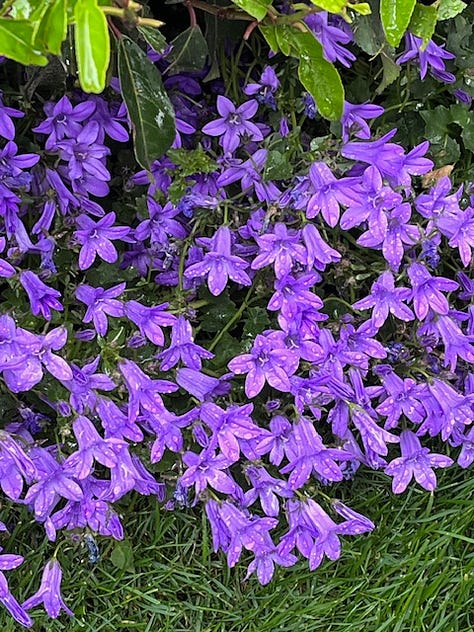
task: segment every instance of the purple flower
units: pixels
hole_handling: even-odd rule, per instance
[[[446,456],[440,454],[430,453],[429,448],[423,448],[416,434],[409,430],[403,430],[400,436],[400,440],[401,456],[391,461],[385,469],[385,473],[393,477],[392,486],[392,491],[396,494],[403,493],[414,475],[416,481],[425,489],[432,492],[436,487],[437,482],[433,468],[438,467],[447,467],[454,463],[452,459]]]
[[[100,125],[95,121],[89,121],[76,137],[69,139],[64,139],[57,143],[62,160],[68,162],[67,172],[69,179],[73,181],[88,176],[103,182],[110,180],[110,174],[104,165],[103,159],[106,155],[110,154],[110,150],[98,141],[100,133]]]
[[[185,239],[187,232],[183,225],[174,218],[180,214],[180,209],[174,206],[169,202],[162,207],[152,197],[148,197],[147,202],[150,218],[142,221],[135,230],[134,236],[139,242],[149,238],[152,245],[155,244],[166,245],[170,236],[180,239]]]
[[[21,556],[10,554],[0,554],[0,601],[10,613],[17,622],[26,627],[30,627],[33,625],[33,621],[26,612],[23,606],[20,605],[11,593],[5,576],[2,570],[10,570],[16,568],[22,564],[25,559]],[[2,551],[1,546],[0,551]]]
[[[292,388],[288,377],[295,373],[299,364],[299,354],[295,351],[287,348],[284,341],[284,333],[280,331],[270,331],[261,335],[257,335],[250,353],[239,355],[229,362],[228,367],[235,374],[247,374],[245,384],[245,390],[247,397],[254,397],[263,389],[266,380],[270,386],[284,392],[289,392]]]
[[[63,306],[60,301],[61,296],[60,292],[48,286],[35,274],[28,270],[20,273],[20,281],[27,293],[30,301],[31,309],[33,315],[37,316],[41,313],[46,320],[51,320],[51,309],[63,311]]]
[[[130,228],[125,226],[113,226],[116,216],[114,212],[110,212],[97,222],[94,221],[84,214],[77,217],[76,221],[80,228],[74,234],[79,243],[82,244],[79,256],[79,267],[82,271],[88,269],[94,262],[97,255],[106,262],[113,263],[118,260],[118,254],[116,249],[111,240],[126,240],[130,232]]]
[[[71,392],[70,403],[74,410],[81,414],[88,408],[92,411],[95,407],[97,396],[94,389],[109,391],[116,389],[116,385],[110,377],[101,373],[96,373],[100,360],[100,354],[91,362],[85,365],[81,368],[75,364],[71,364],[72,372],[72,379],[61,380],[64,386]]]
[[[128,417],[130,421],[135,421],[141,408],[152,415],[162,414],[166,411],[160,393],[170,393],[178,390],[178,386],[172,382],[167,380],[153,380],[149,377],[139,368],[135,362],[128,360],[122,360],[119,364],[119,369],[124,377],[129,394]]]
[[[429,69],[434,77],[444,82],[449,83],[455,82],[456,78],[453,74],[446,71],[444,60],[455,59],[455,55],[444,49],[444,44],[440,46],[436,45],[431,39],[425,47],[423,44],[423,39],[410,33],[405,33],[405,44],[406,48],[404,52],[397,60],[397,64],[401,64],[413,59],[417,59],[420,69],[420,78],[424,79]]]
[[[387,395],[376,409],[376,413],[386,416],[385,429],[391,429],[397,426],[401,416],[404,415],[414,423],[421,423],[425,416],[425,410],[422,404],[423,398],[426,393],[426,386],[417,384],[412,378],[401,379],[388,365],[379,365],[375,370],[376,374],[379,375],[386,391]]]
[[[306,261],[309,271],[314,267],[318,270],[324,271],[327,264],[338,262],[341,258],[341,254],[327,243],[321,236],[316,226],[312,223],[308,223],[303,226],[302,231],[302,240],[306,249]]]
[[[384,108],[379,106],[368,103],[360,104],[354,104],[345,100],[343,114],[341,119],[342,131],[342,140],[347,143],[351,134],[360,139],[369,139],[371,135],[370,129],[365,119],[373,119],[384,114]]]
[[[424,265],[417,263],[412,263],[408,269],[408,274],[413,290],[413,305],[416,316],[419,320],[423,320],[427,315],[430,308],[437,313],[446,315],[449,311],[449,304],[447,298],[440,292],[448,292],[456,290],[459,286],[457,282],[448,279],[443,277],[432,277],[428,270]]]
[[[209,290],[215,297],[224,291],[229,278],[238,283],[245,286],[251,285],[251,279],[244,270],[250,265],[245,260],[237,256],[231,254],[232,233],[227,226],[221,226],[209,241],[209,252],[206,253],[202,261],[191,265],[184,271],[184,276],[189,279],[207,276]]]
[[[2,92],[0,92],[0,136],[8,140],[12,141],[15,136],[15,127],[12,118],[20,118],[24,117],[25,113],[16,109],[5,106],[3,102],[2,96]]]
[[[227,394],[230,389],[230,384],[225,381],[229,376],[224,376],[220,379],[210,376],[191,368],[183,367],[176,370],[176,381],[179,385],[182,388],[195,397],[201,402],[211,400],[216,397]]]
[[[73,430],[78,446],[78,450],[68,457],[64,463],[64,470],[70,472],[79,479],[84,479],[92,472],[94,460],[109,468],[115,467],[118,463],[118,453],[127,443],[121,439],[114,437],[103,439],[99,434],[90,420],[84,416],[78,416],[73,423]]]
[[[261,74],[260,81],[256,83],[249,83],[242,91],[248,96],[255,96],[258,102],[268,106],[275,111],[276,107],[276,102],[274,94],[278,89],[280,84],[275,72],[271,66],[266,66]]]
[[[28,610],[42,603],[49,616],[53,618],[57,618],[62,608],[70,617],[74,614],[67,606],[63,600],[61,594],[61,588],[62,570],[57,560],[53,558],[45,566],[43,572],[40,586],[37,592],[26,600],[22,605],[24,609]]]
[[[106,335],[108,328],[108,324],[107,315],[118,317],[124,316],[124,304],[115,298],[121,295],[126,287],[126,283],[124,282],[106,290],[101,287],[94,288],[88,285],[82,284],[78,286],[75,293],[77,298],[88,306],[83,320],[84,324],[92,321],[98,334],[102,336]]]
[[[96,106],[93,101],[87,100],[73,107],[66,94],[55,104],[49,102],[45,104],[44,109],[47,117],[41,124],[34,128],[32,131],[49,135],[44,146],[48,150],[55,149],[58,141],[68,138],[77,138],[83,127],[81,124],[86,119],[94,112]]]
[[[372,308],[372,313],[371,320],[375,327],[380,328],[388,317],[389,313],[404,321],[414,320],[414,315],[411,309],[406,306],[403,302],[409,299],[411,295],[411,290],[407,288],[395,288],[394,279],[392,272],[386,271],[380,275],[378,279],[372,284],[370,295],[365,298],[360,300],[353,304],[354,309],[363,310]]]
[[[199,454],[189,451],[185,452],[182,458],[184,463],[187,467],[179,482],[185,487],[190,487],[194,485],[196,498],[196,502],[201,492],[206,489],[208,485],[220,492],[227,494],[232,494],[236,489],[236,484],[228,473],[224,471],[233,463],[223,454],[215,454],[214,450],[204,450]]]
[[[217,98],[217,109],[221,117],[205,125],[202,129],[202,133],[214,136],[221,136],[220,143],[226,153],[231,153],[237,149],[242,139],[246,137],[250,140],[263,140],[263,134],[257,126],[249,120],[256,114],[258,107],[258,101],[253,99],[248,101],[237,107],[226,97],[219,95]]]
[[[249,440],[257,438],[261,435],[261,430],[254,422],[250,416],[253,410],[253,404],[247,404],[241,407],[232,405],[226,411],[212,403],[206,403],[201,407],[200,416],[201,420],[212,430],[214,439],[227,459],[232,462],[237,462],[240,455],[239,439]]]
[[[466,267],[470,264],[472,257],[472,249],[474,246],[474,207],[467,207],[466,209],[455,214],[441,217],[438,222],[438,226],[441,232],[449,238],[449,246],[458,248],[462,263]]]
[[[139,328],[141,334],[147,338],[154,344],[158,346],[163,346],[164,342],[164,335],[161,326],[172,326],[176,321],[176,317],[165,310],[169,307],[169,303],[164,303],[150,307],[143,305],[137,301],[132,300],[126,302],[124,306],[124,314],[130,320]]]
[[[258,498],[266,516],[273,517],[278,517],[280,509],[278,497],[289,498],[293,497],[293,492],[285,481],[272,477],[265,468],[253,465],[249,465],[245,470],[245,474],[252,486],[245,494],[245,507],[250,507]]]
[[[354,38],[343,30],[328,23],[329,14],[325,11],[319,11],[304,18],[304,21],[314,34],[316,38],[321,44],[323,48],[324,56],[328,61],[333,62],[338,61],[346,67],[350,67],[352,62],[357,58],[341,44],[349,44]]]
[[[289,231],[284,223],[279,222],[274,225],[274,232],[255,237],[260,250],[258,255],[254,259],[251,265],[252,269],[260,269],[273,263],[277,278],[281,278],[284,274],[289,274],[295,261],[305,265],[307,260],[307,253],[305,248],[300,242],[300,231]]]
[[[50,514],[61,498],[66,498],[70,500],[77,501],[82,498],[82,490],[78,483],[74,480],[70,473],[65,470],[61,464],[56,461],[46,449],[39,447],[34,447],[29,451],[37,470],[37,482],[30,486],[23,502],[34,510],[35,519],[39,521],[44,521]]]
[[[166,371],[175,366],[181,360],[186,366],[196,370],[200,370],[202,366],[201,358],[210,359],[215,355],[195,343],[194,342],[191,325],[183,316],[179,316],[172,328],[170,346],[156,357],[162,361],[161,366],[161,371]]]

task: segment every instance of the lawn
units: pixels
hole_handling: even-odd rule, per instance
[[[91,566],[84,543],[62,542],[58,556],[64,569],[63,596],[76,615],[73,621],[63,614],[57,622],[49,620],[36,610],[34,630],[102,631],[123,630],[174,632],[290,632],[303,629],[319,632],[467,632],[474,629],[474,502],[474,479],[471,472],[454,469],[440,473],[440,488],[432,495],[412,485],[402,497],[395,497],[389,492],[388,479],[382,474],[367,473],[335,491],[343,499],[350,500],[354,509],[364,512],[376,522],[378,528],[370,535],[344,539],[343,554],[337,563],[326,561],[316,572],[309,572],[303,560],[290,569],[279,568],[272,583],[262,588],[254,577],[244,583],[245,568],[227,569],[224,556],[212,554],[209,530],[199,508],[169,513],[148,499],[134,497],[136,504],[123,508],[127,538],[121,543],[100,540],[101,557],[98,563]],[[20,548],[27,558],[22,568],[9,574],[13,587],[18,581],[25,594],[31,594],[37,587],[43,556],[54,552],[52,543],[38,544],[30,539],[31,549]],[[25,543],[24,531],[37,528],[24,512],[23,520],[3,543],[6,551],[16,551],[16,541]],[[6,612],[2,616],[5,632],[18,629]]]

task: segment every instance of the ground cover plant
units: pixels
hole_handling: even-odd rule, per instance
[[[115,581],[99,560],[105,548],[115,569],[137,575],[135,594],[173,629],[196,628],[197,616],[160,608],[144,586],[150,554],[134,555],[134,529],[157,545],[173,528],[182,551],[195,550],[221,590],[233,582],[225,563],[240,581],[269,584],[277,572],[291,584],[340,554],[349,535],[371,548],[367,536],[385,517],[371,506],[390,489],[402,508],[410,497],[428,523],[440,468],[452,470],[452,486],[470,491],[473,459],[474,343],[472,256],[474,233],[471,153],[474,149],[472,102],[472,8],[459,1],[427,5],[404,2],[235,2],[232,8],[190,0],[179,7],[188,23],[159,37],[160,16],[145,16],[136,8],[78,0],[74,5],[3,3],[0,28],[22,36],[4,40],[0,77],[1,316],[0,353],[2,426],[0,448],[3,547],[0,600],[16,622],[29,628],[41,606],[51,618],[74,614],[68,594],[61,593],[63,559],[85,558],[88,582],[101,573]],[[415,596],[408,590],[399,630],[419,619],[418,605],[429,601],[429,594]],[[467,586],[472,577],[472,561],[465,549],[455,551]],[[451,532],[465,545],[473,540],[462,532],[469,514],[460,514]],[[45,54],[57,52],[45,33],[56,34],[60,58],[38,71]],[[92,23],[100,25],[101,56],[87,38]],[[444,552],[451,528],[439,529],[432,546]],[[435,625],[454,621],[449,603]],[[138,506],[144,525],[125,524]],[[438,515],[454,517],[463,498]],[[220,25],[236,19],[233,38]],[[49,29],[57,12],[62,16],[61,29]],[[136,624],[133,607],[121,626]],[[357,562],[346,571],[357,582]],[[189,537],[197,522],[202,538]],[[391,553],[380,544],[382,561]],[[36,559],[35,574],[25,570]]]

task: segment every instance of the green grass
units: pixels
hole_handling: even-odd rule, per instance
[[[343,539],[343,554],[338,562],[325,561],[319,569],[310,573],[304,560],[289,569],[277,569],[273,583],[262,588],[254,577],[244,583],[245,568],[227,569],[224,556],[212,554],[209,532],[199,510],[177,513],[162,512],[150,499],[136,499],[123,518],[128,538],[123,545],[101,539],[101,561],[93,567],[88,564],[85,548],[71,542],[61,547],[59,557],[64,568],[63,593],[68,604],[77,613],[73,620],[62,614],[58,621],[49,621],[38,608],[34,613],[36,631],[71,631],[250,632],[267,632],[307,630],[314,632],[467,632],[474,630],[474,479],[471,472],[454,469],[440,474],[440,486],[434,495],[414,487],[398,498],[389,493],[387,477],[371,473],[338,490],[339,496],[355,509],[364,512],[376,522],[378,528],[370,535]],[[8,574],[15,594],[26,596],[37,588],[42,561],[54,553],[54,545],[46,542],[38,546],[31,539],[32,527],[28,517],[3,544],[5,551],[20,551],[28,557],[23,567]],[[17,632],[18,628],[3,611],[0,616],[4,632]],[[28,532],[30,536],[29,549],[25,544]]]

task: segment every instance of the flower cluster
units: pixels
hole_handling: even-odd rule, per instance
[[[0,320],[0,374],[18,414],[0,430],[0,486],[8,500],[27,506],[52,542],[72,530],[121,540],[125,531],[114,504],[132,491],[154,497],[166,510],[203,503],[212,531],[214,551],[223,551],[231,568],[243,557],[263,585],[272,579],[276,566],[288,567],[305,557],[311,570],[341,554],[341,536],[369,533],[375,524],[334,497],[330,486],[354,477],[359,467],[384,471],[398,495],[414,480],[429,492],[437,487],[435,469],[474,462],[474,282],[469,275],[474,244],[474,201],[445,176],[424,190],[418,177],[434,169],[426,141],[409,150],[394,142],[397,130],[373,135],[369,122],[385,113],[381,105],[345,103],[340,138],[332,138],[327,156],[299,137],[294,118],[279,102],[282,77],[269,65],[234,97],[206,92],[197,77],[181,74],[165,80],[177,112],[178,134],[172,150],[154,162],[150,171],[131,174],[112,161],[110,142],[126,147],[129,139],[126,111],[118,94],[109,99],[76,93],[46,103],[30,122],[32,154],[18,148],[14,120],[24,113],[0,103],[0,248],[7,253],[0,261],[1,291],[6,298]],[[60,595],[61,568],[55,556],[46,564],[38,591],[20,606],[1,572],[1,602],[21,625],[32,626],[27,610],[42,603],[51,618],[70,611]],[[350,66],[352,33],[343,24],[320,11],[306,19],[329,59]],[[429,65],[436,78],[451,82],[442,60],[451,57],[433,44],[423,49],[411,34],[400,62],[418,58],[423,77]],[[2,570],[14,569],[24,561],[19,555],[2,554]],[[155,466],[173,454],[175,465],[161,481]],[[363,258],[366,274],[357,279],[354,269]]]

